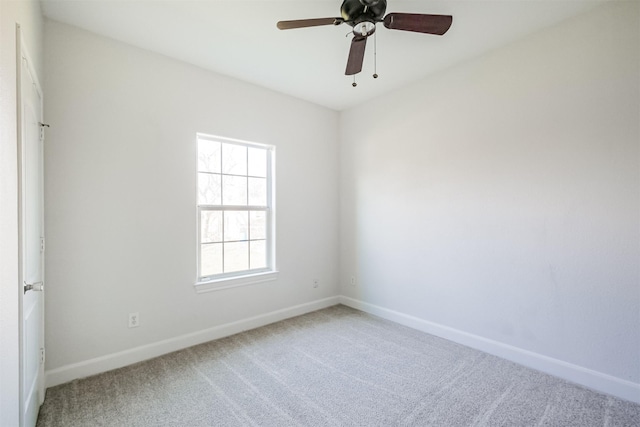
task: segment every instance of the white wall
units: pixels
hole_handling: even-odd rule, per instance
[[[19,336],[19,297],[20,287],[18,275],[18,236],[17,232],[18,220],[17,134],[16,73],[16,23],[21,25],[22,35],[38,75],[42,80],[42,21],[39,3],[35,1],[13,1],[1,0],[0,5],[0,344],[0,425],[18,425],[19,415]]]
[[[49,20],[45,27],[47,103],[46,116],[51,125],[45,152],[46,181],[47,279],[46,317],[47,371],[56,372],[103,357],[248,318],[337,295],[338,238],[337,155],[338,116],[336,112],[219,75]],[[276,145],[278,281],[202,294],[194,292],[196,257],[195,132],[205,133]],[[127,321],[129,312],[140,312],[141,327],[128,330]],[[312,289],[313,278],[320,279],[320,288]]]
[[[511,355],[565,367],[575,381],[583,373],[616,383],[627,390],[627,398],[640,401],[640,260],[639,91],[640,61],[639,2],[615,2],[359,107],[341,114],[341,281],[343,294],[364,306],[411,318],[470,342],[493,343],[493,349],[509,349]],[[357,276],[357,287],[349,286],[351,276]]]

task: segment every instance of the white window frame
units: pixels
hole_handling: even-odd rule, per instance
[[[197,238],[196,281],[195,286],[198,293],[249,285],[275,280],[277,278],[275,242],[275,147],[270,145],[211,135],[197,132],[196,139],[196,210]],[[267,153],[267,202],[266,206],[247,206],[224,205],[214,205],[200,204],[198,198],[198,178],[200,171],[198,167],[198,142],[202,139],[214,141],[224,144],[230,144],[265,149]],[[206,210],[217,211],[266,211],[266,267],[258,269],[253,269],[207,276],[201,276],[201,212]]]

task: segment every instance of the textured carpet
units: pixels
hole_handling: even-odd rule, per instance
[[[343,306],[337,306],[177,352],[138,364],[48,389],[37,426],[413,426],[640,426],[640,405],[603,395],[481,352],[368,315]]]

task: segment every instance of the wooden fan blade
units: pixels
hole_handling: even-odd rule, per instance
[[[366,37],[354,37],[351,44],[345,75],[353,75],[359,73],[362,69],[366,44]]]
[[[442,35],[446,33],[452,24],[452,16],[448,15],[408,14],[410,13],[391,13],[384,17],[384,26],[389,29],[409,31],[437,35]]]
[[[279,21],[277,24],[277,28],[281,30],[301,28],[318,26],[329,25],[338,25],[345,21],[341,18],[317,18],[315,19],[292,20],[288,21]]]

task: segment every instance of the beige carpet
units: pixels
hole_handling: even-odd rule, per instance
[[[337,306],[194,347],[135,365],[48,389],[37,426],[409,426],[640,426],[640,405],[597,393],[475,350],[380,319],[343,306]]]

